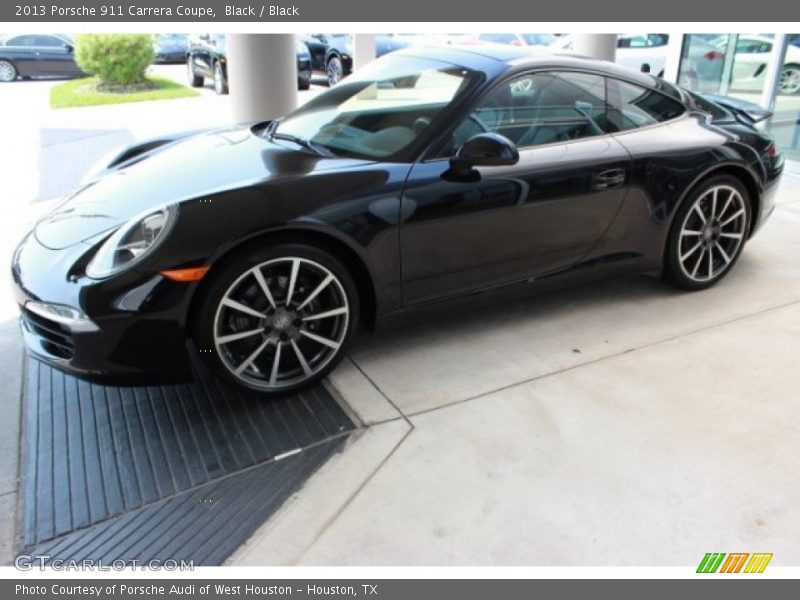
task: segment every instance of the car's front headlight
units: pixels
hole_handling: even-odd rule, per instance
[[[175,220],[177,210],[173,205],[146,214],[135,218],[122,226],[104,242],[86,268],[87,275],[92,278],[104,278],[119,272],[134,265],[155,248],[165,237]]]

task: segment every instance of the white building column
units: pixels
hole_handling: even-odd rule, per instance
[[[234,123],[243,123],[271,119],[283,116],[295,109],[298,103],[297,88],[297,62],[294,35],[288,34],[227,34],[226,39],[226,50],[231,107],[231,118]]]
[[[614,62],[616,55],[616,50],[617,34],[574,34],[573,51],[577,54],[589,57]]]
[[[784,65],[789,44],[789,36],[786,34],[776,34],[774,40],[764,76],[764,86],[760,100],[761,106],[772,112],[775,108],[776,98],[779,91],[780,81]]]
[[[376,58],[376,38],[375,34],[354,34],[353,45],[353,71],[356,71]]]

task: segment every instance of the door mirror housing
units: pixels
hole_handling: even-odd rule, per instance
[[[450,161],[451,168],[454,173],[461,174],[469,173],[474,166],[506,166],[516,164],[519,159],[519,154],[515,145],[507,138],[499,134],[486,132],[478,134],[467,140],[457,151]]]

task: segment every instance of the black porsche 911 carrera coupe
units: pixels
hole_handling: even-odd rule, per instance
[[[238,384],[271,394],[295,390],[323,377],[346,352],[360,321],[372,326],[386,316],[421,305],[486,290],[625,271],[659,273],[679,287],[695,291],[715,284],[732,269],[746,242],[771,214],[783,160],[770,137],[755,128],[745,106],[699,97],[651,76],[602,62],[572,57],[532,57],[513,47],[409,48],[379,59],[283,119],[240,127],[152,139],[124,150],[35,226],[15,252],[12,268],[26,342],[36,355],[64,370],[92,378],[179,378],[189,374],[189,348],[195,346],[221,375]]]

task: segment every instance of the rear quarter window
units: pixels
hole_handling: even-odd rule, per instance
[[[607,78],[607,97],[610,108],[608,116],[609,128],[615,132],[626,131],[665,122],[676,118],[685,113],[685,108],[682,103],[659,91],[617,79]]]

